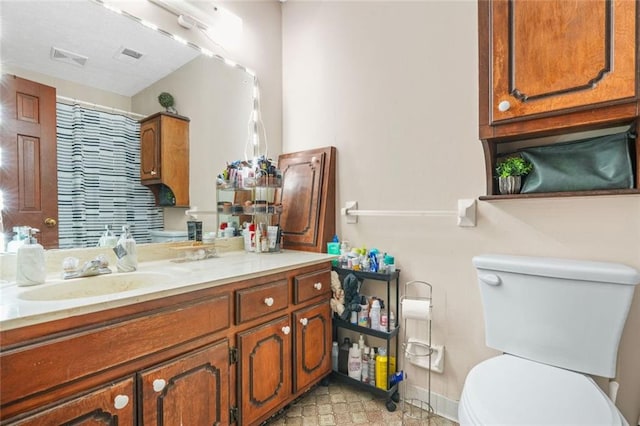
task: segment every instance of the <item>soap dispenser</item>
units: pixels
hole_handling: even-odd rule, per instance
[[[105,231],[98,241],[98,247],[106,247],[113,248],[118,244],[118,239],[115,235],[111,230],[111,225],[105,225]]]
[[[129,225],[124,225],[122,228],[122,234],[119,239],[117,245],[113,249],[117,257],[117,261],[116,264],[118,272],[134,272],[137,268],[137,262],[136,243],[134,238],[130,231]]]
[[[35,235],[40,230],[28,227],[27,230],[28,236],[25,240],[24,244],[19,247],[17,251],[16,278],[16,282],[18,286],[30,286],[44,283],[46,279],[46,268],[44,250],[43,246],[37,243]]]

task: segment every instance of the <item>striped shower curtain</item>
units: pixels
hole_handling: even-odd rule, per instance
[[[154,197],[150,190],[140,183],[140,153],[139,122],[123,115],[104,112],[57,102],[57,150],[59,225],[59,248],[95,247],[107,224],[111,225],[114,232],[119,235],[123,225],[130,224],[137,243],[150,242],[149,230],[163,229],[163,209],[155,206]]]

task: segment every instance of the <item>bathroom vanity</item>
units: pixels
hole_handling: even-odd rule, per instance
[[[41,287],[19,289],[11,286],[3,288],[0,316],[1,423],[25,425],[60,424],[87,424],[98,421],[125,425],[162,424],[228,424],[253,425],[265,420],[331,372],[330,255],[286,251],[282,253],[257,255],[235,252],[196,262],[177,263],[165,261],[143,263],[135,274],[157,280],[157,284],[134,286],[125,291],[82,297],[76,292],[63,293],[60,300],[47,287],[66,283],[45,284]]]

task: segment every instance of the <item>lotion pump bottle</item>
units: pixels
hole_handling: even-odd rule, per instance
[[[136,242],[130,231],[129,225],[123,225],[122,229],[122,233],[115,248],[113,249],[117,257],[117,261],[116,264],[118,272],[134,272],[137,268],[137,261]]]
[[[113,248],[118,244],[118,239],[111,230],[111,225],[105,225],[105,231],[99,240],[98,245],[100,247],[106,247]]]
[[[28,228],[28,236],[25,241],[25,243],[18,248],[17,253],[16,276],[16,282],[18,286],[30,286],[44,283],[46,279],[46,268],[44,250],[43,246],[37,243],[35,235],[40,230],[33,228]]]

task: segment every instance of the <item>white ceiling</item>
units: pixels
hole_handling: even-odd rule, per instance
[[[127,96],[131,96],[172,72],[199,55],[198,51],[144,26],[133,20],[110,11],[100,5],[88,0],[52,0],[44,1],[0,0],[0,56],[2,63],[22,68]],[[85,67],[76,65],[51,59],[52,46],[88,57]],[[144,54],[141,59],[134,61],[129,57],[117,55],[124,47]]]

